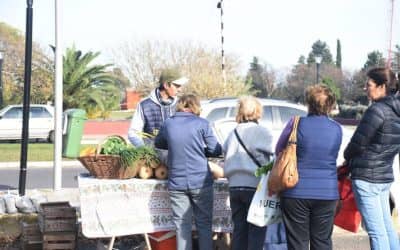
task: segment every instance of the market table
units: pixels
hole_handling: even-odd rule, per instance
[[[78,179],[80,198],[82,233],[89,238],[97,238],[121,236],[135,234],[140,234],[163,231],[174,230],[175,228],[172,222],[172,213],[167,188],[167,181],[151,179],[146,180],[134,178],[125,180],[105,179],[98,179],[91,176],[80,175]],[[213,232],[232,232],[231,213],[229,203],[229,193],[228,184],[226,179],[220,179],[214,182]]]

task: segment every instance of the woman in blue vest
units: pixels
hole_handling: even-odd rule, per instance
[[[172,220],[176,227],[177,250],[192,250],[192,213],[194,216],[194,220],[199,238],[199,246],[200,250],[211,250],[213,245],[212,234],[213,196],[213,178],[208,165],[207,157],[214,157],[218,156],[222,153],[222,149],[215,136],[208,121],[199,117],[200,111],[200,101],[195,95],[185,95],[180,98],[177,104],[177,111],[175,115],[165,121],[161,128],[159,133],[155,139],[155,146],[159,148],[169,150],[167,163],[168,169],[168,189],[170,197],[173,216]]]
[[[335,106],[335,98],[331,90],[325,85],[317,84],[308,88],[305,97],[308,108],[308,113],[307,117],[301,117],[298,127],[297,136],[297,164],[299,176],[299,181],[294,188],[286,190],[281,193],[281,205],[286,232],[288,249],[305,250],[328,250],[332,249],[332,242],[331,238],[333,229],[334,217],[336,204],[339,197],[337,175],[336,161],[341,143],[342,134],[342,130],[340,125],[327,116]],[[276,151],[277,154],[282,151],[288,139],[293,123],[293,118],[283,131],[277,144]]]

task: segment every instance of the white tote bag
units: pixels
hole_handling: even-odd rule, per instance
[[[275,194],[271,196],[268,195],[268,185],[269,171],[266,175],[263,174],[259,183],[256,191],[254,195],[248,212],[247,221],[257,226],[261,227],[277,223],[282,221],[282,215],[280,205],[280,200],[279,195]]]

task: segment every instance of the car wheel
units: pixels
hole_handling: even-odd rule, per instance
[[[55,134],[54,131],[50,131],[49,134],[48,138],[48,142],[53,143],[54,143],[55,138]]]

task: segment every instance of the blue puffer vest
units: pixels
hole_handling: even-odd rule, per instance
[[[299,175],[299,181],[295,187],[287,190],[282,193],[282,197],[306,199],[329,200],[335,200],[339,198],[337,184],[336,161],[342,138],[342,130],[339,124],[325,116],[310,115],[301,118],[298,126],[297,137],[297,164]]]
[[[165,114],[162,110],[163,107],[159,104],[154,102],[151,98],[148,98],[143,101],[141,106],[142,108],[142,113],[144,114],[143,119],[144,117],[144,125],[143,132],[155,135],[157,134],[159,129],[163,123],[164,120],[168,118],[172,115],[171,112],[165,112],[168,114]],[[173,103],[167,106],[168,111],[175,111],[175,107],[176,105],[177,104]]]

